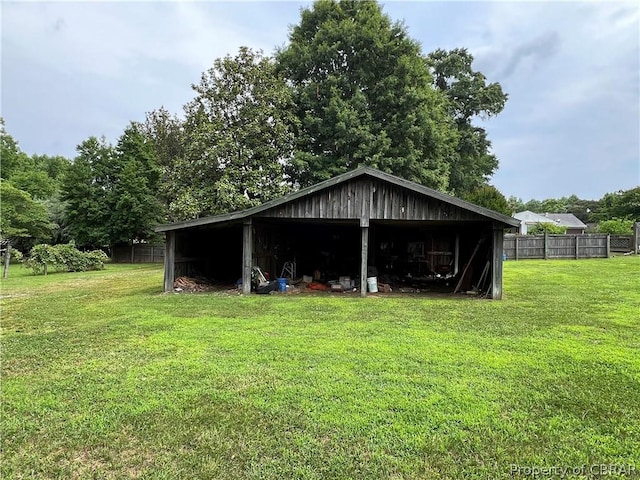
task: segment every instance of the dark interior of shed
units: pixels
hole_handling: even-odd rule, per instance
[[[376,276],[380,284],[389,284],[393,289],[452,292],[457,286],[460,291],[468,291],[480,286],[482,291],[490,285],[491,237],[491,225],[475,224],[433,224],[401,222],[372,222],[369,229],[368,276]],[[253,262],[272,279],[282,276],[285,262],[295,262],[295,281],[305,276],[321,282],[335,281],[342,277],[350,277],[359,287],[361,248],[361,230],[357,222],[315,222],[275,220],[254,221],[253,234]],[[176,278],[183,275],[225,284],[235,284],[242,275],[242,224],[228,225],[179,232],[176,239]],[[482,276],[486,281],[479,285]]]
[[[185,276],[217,283],[235,283],[241,275],[242,243],[242,224],[234,224],[221,227],[194,229],[180,231],[176,233],[175,277]]]

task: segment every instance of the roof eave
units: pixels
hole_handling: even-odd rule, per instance
[[[222,215],[212,216],[157,226],[154,230],[159,233],[185,228],[189,228],[235,220],[240,220],[257,214],[269,209],[336,185],[360,176],[367,175],[436,199],[476,213],[509,227],[517,227],[521,222],[517,219],[465,201],[453,196],[396,176],[367,167],[358,168],[279,198],[245,210]]]

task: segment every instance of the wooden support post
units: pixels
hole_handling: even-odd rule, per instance
[[[610,258],[610,234],[607,234],[606,239],[606,258]]]
[[[173,286],[175,279],[175,239],[176,235],[175,231],[166,231],[164,265],[164,291],[169,292],[173,291]]]
[[[640,222],[636,222],[633,226],[632,245],[632,249],[635,255],[636,254],[640,254]]]
[[[576,234],[574,237],[575,237],[575,259],[579,259],[579,235]]]
[[[492,246],[492,279],[491,294],[493,299],[502,299],[503,267],[503,248],[504,232],[503,228],[498,227],[494,227],[493,231]]]
[[[517,233],[515,237],[514,236],[515,242],[515,260],[519,260],[519,236]]]
[[[360,224],[361,230],[361,254],[360,291],[361,297],[365,297],[367,293],[367,284],[368,262],[369,227],[369,222],[368,218],[361,218]]]
[[[454,269],[453,274],[454,276],[458,274],[459,268],[460,237],[459,233],[457,233],[456,236],[455,241],[454,262]]]
[[[253,241],[252,237],[253,229],[251,217],[243,223],[243,251],[242,270],[243,294],[251,294],[251,275],[252,271]]]

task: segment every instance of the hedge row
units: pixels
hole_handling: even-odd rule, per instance
[[[45,244],[39,244],[32,248],[28,258],[24,263],[25,267],[33,270],[34,274],[44,273],[46,275],[49,269],[54,269],[59,271],[72,272],[104,269],[104,263],[108,260],[108,256],[101,250],[97,250],[86,252],[79,251],[72,243],[52,246]]]

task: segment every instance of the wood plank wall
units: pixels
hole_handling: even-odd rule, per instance
[[[439,200],[420,196],[406,189],[374,179],[358,179],[353,181],[345,182],[328,189],[312,194],[262,213],[257,216],[275,218],[330,219],[350,219],[369,218],[375,220],[419,220],[442,221],[482,221],[487,219],[480,215]]]

